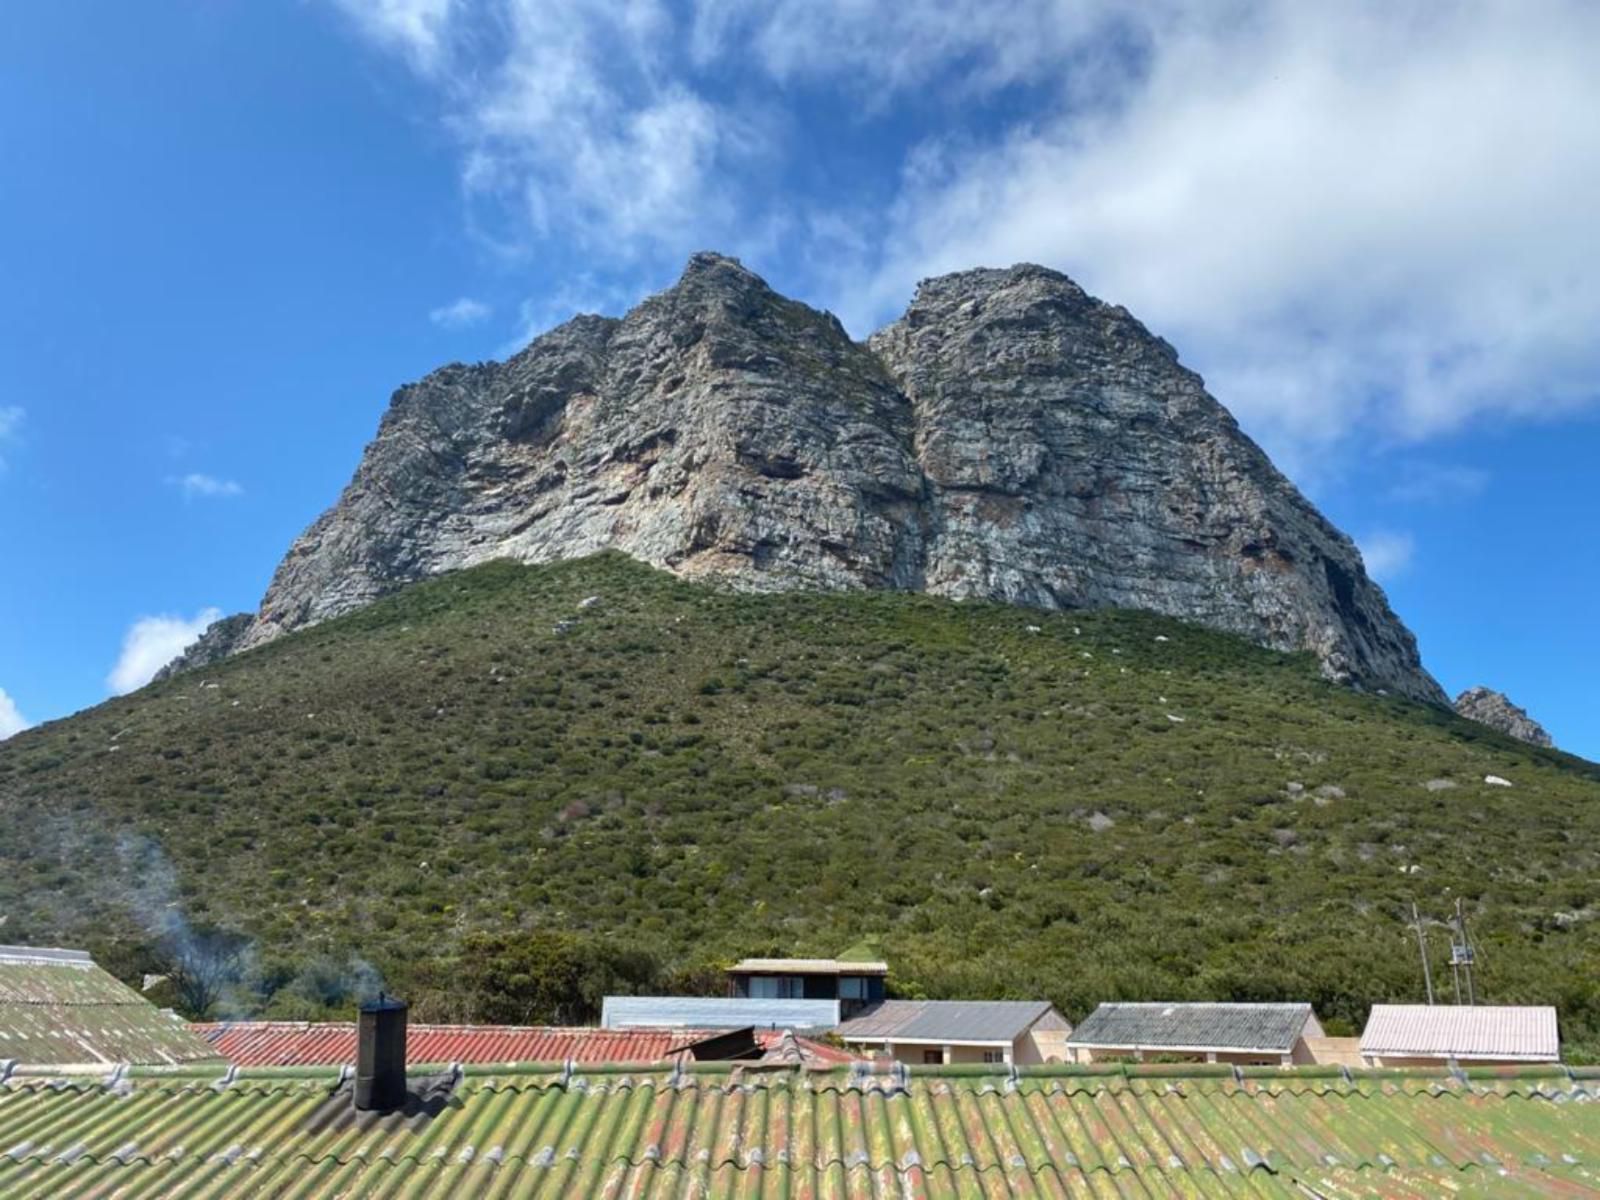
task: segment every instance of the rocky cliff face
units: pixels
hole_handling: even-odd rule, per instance
[[[657,566],[747,589],[896,588],[1049,607],[1122,606],[1154,610],[1320,657],[1327,675],[1443,704],[1445,696],[1421,667],[1414,641],[1365,572],[1358,553],[1277,471],[1169,347],[1122,309],[1095,301],[1063,275],[1035,266],[967,272],[924,282],[904,317],[860,345],[830,316],[778,295],[735,260],[705,253],[692,258],[679,282],[619,319],[580,317],[542,336],[507,363],[447,367],[399,391],[345,494],[289,550],[254,621],[227,648],[247,647],[352,609],[412,580],[502,556],[535,563],[616,548]]]
[[[1536,746],[1553,747],[1553,741],[1548,732],[1523,709],[1513,704],[1505,694],[1480,686],[1463,691],[1454,701],[1454,709],[1459,715]]]

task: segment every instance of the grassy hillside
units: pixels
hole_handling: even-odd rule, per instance
[[[830,953],[864,937],[879,938],[907,994],[1051,997],[1074,1018],[1108,997],[1311,998],[1326,1015],[1359,1024],[1370,1001],[1421,998],[1416,950],[1401,919],[1413,898],[1440,917],[1462,896],[1482,947],[1481,998],[1559,1003],[1567,1038],[1600,1048],[1600,778],[1590,764],[1517,743],[1445,713],[1325,686],[1310,663],[1142,613],[1057,614],[892,594],[748,596],[697,588],[611,555],[539,569],[495,564],[417,586],[362,612],[17,737],[0,748],[0,940],[85,942],[130,965],[144,928],[174,913],[256,937],[258,989],[269,1010],[288,1012],[294,974],[363,956],[399,986],[423,989],[471,930],[567,929],[646,949],[671,967],[687,968],[748,952]],[[1443,930],[1434,932],[1435,974],[1448,980]]]

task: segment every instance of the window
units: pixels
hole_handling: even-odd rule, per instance
[[[867,998],[866,979],[862,977],[842,976],[839,979],[839,995],[841,999],[863,1000]]]
[[[927,1049],[923,1051],[923,1063],[927,1065],[935,1065],[942,1064],[944,1060],[943,1050],[938,1050]]]
[[[802,978],[787,976],[765,976],[757,975],[750,977],[749,992],[750,997],[756,999],[784,999],[803,998],[804,992]]]
[[[987,1049],[983,1051],[983,1061],[986,1063],[1001,1063],[1005,1062],[1005,1053],[1001,1050],[991,1050]]]

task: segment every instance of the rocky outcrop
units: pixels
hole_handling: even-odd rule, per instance
[[[184,651],[155,674],[152,681],[160,681],[188,671],[211,665],[224,659],[241,647],[243,640],[255,623],[255,613],[240,613],[220,619],[206,628],[198,639],[187,647]]]
[[[1414,641],[1365,572],[1356,548],[1292,487],[1164,343],[1125,311],[1092,299],[1062,274],[1034,266],[964,272],[922,283],[906,315],[861,345],[832,316],[780,296],[732,258],[696,254],[677,284],[618,319],[580,317],[548,332],[506,363],[447,367],[397,393],[345,494],[291,548],[241,646],[351,610],[420,577],[504,556],[533,563],[616,549],[680,574],[753,590],[894,588],[1055,608],[1116,605],[1153,610],[1318,656],[1329,676],[1443,704],[1445,696],[1421,667]]]
[[[1456,697],[1453,707],[1458,714],[1529,744],[1542,747],[1553,747],[1553,741],[1548,732],[1523,709],[1513,704],[1505,694],[1480,686],[1465,690]]]

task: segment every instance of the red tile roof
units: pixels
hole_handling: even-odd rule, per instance
[[[410,1024],[406,1057],[410,1062],[475,1064],[512,1062],[655,1063],[667,1059],[669,1049],[714,1031],[651,1029],[621,1031],[587,1027],[543,1027]],[[307,1022],[247,1021],[193,1024],[190,1028],[215,1046],[219,1054],[237,1066],[332,1065],[355,1062],[357,1028],[353,1022]],[[798,1038],[805,1057],[821,1066],[853,1061],[853,1054],[811,1039]],[[761,1031],[756,1035],[765,1049],[783,1037],[783,1031]]]

